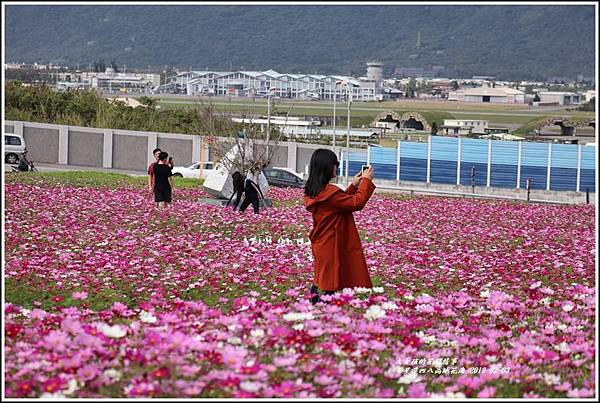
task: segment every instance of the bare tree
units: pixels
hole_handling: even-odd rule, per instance
[[[255,174],[269,166],[274,154],[271,150],[275,148],[284,136],[284,132],[293,104],[290,105],[285,116],[284,125],[279,129],[256,123],[257,116],[255,103],[251,104],[249,110],[237,113],[217,109],[211,101],[206,102],[198,97],[195,108],[198,119],[193,123],[188,125],[187,130],[193,134],[203,136],[208,142],[217,162],[222,164],[229,171],[237,171],[244,173],[249,171]],[[232,158],[227,155],[230,150],[236,146],[239,152]],[[271,134],[267,136],[265,128],[270,127]],[[261,150],[257,152],[257,145],[261,146]]]

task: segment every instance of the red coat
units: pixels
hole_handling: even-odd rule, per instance
[[[361,210],[372,195],[375,186],[371,180],[363,177],[358,188],[351,184],[345,192],[336,185],[329,184],[314,198],[305,196],[304,200],[307,210],[313,213],[313,228],[309,236],[313,253],[315,270],[314,283],[321,290],[335,291],[350,287],[372,287],[360,239],[353,217],[352,212]]]

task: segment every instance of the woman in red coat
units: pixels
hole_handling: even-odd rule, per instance
[[[343,288],[362,287],[372,287],[361,243],[352,213],[363,208],[373,193],[375,186],[372,181],[373,173],[372,167],[355,175],[349,187],[344,191],[337,186],[328,182],[336,176],[336,171],[339,166],[336,154],[327,149],[316,149],[311,158],[308,179],[305,186],[305,203],[307,210],[313,213],[313,228],[309,236],[314,258],[314,280],[311,289],[311,302],[315,303],[319,301],[318,289],[330,294]]]

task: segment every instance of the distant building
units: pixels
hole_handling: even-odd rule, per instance
[[[441,130],[444,135],[456,135],[456,136],[472,134],[485,134],[488,127],[488,121],[484,120],[452,119],[445,119],[444,124],[441,128]]]
[[[508,104],[521,104],[525,103],[525,95],[523,91],[518,90],[506,87],[497,87],[493,88],[487,87],[480,87],[476,88],[470,88],[459,91],[449,93],[448,99],[460,102],[473,103],[485,103]]]
[[[284,98],[334,100],[334,95],[338,101],[346,98],[348,84],[354,101],[375,101],[379,83],[369,80],[363,81],[350,76],[324,75],[315,75],[280,73],[273,70],[267,71],[239,71],[229,72],[207,71],[193,71],[185,72],[169,78],[167,84],[180,89],[189,95],[211,95],[245,97],[267,97],[270,90],[273,96]]]
[[[570,92],[548,91],[543,92],[539,92],[540,102],[544,104],[570,105],[575,104],[581,104],[581,99],[580,95],[575,93]]]
[[[156,74],[141,74],[115,73],[113,69],[110,67],[106,69],[105,73],[96,73],[91,76],[91,87],[103,92],[139,93],[145,93],[149,92],[160,84],[160,75]]]
[[[431,68],[413,67],[396,67],[394,73],[395,77],[418,78],[434,78],[439,76],[441,71],[443,70],[443,66],[435,66]]]
[[[597,97],[596,96],[596,91],[594,90],[590,90],[583,93],[583,99],[588,102],[593,98]]]

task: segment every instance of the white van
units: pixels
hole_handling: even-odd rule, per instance
[[[4,133],[5,157],[5,162],[10,164],[14,164],[18,163],[20,154],[25,151],[26,147],[25,141],[22,135],[9,133]]]

